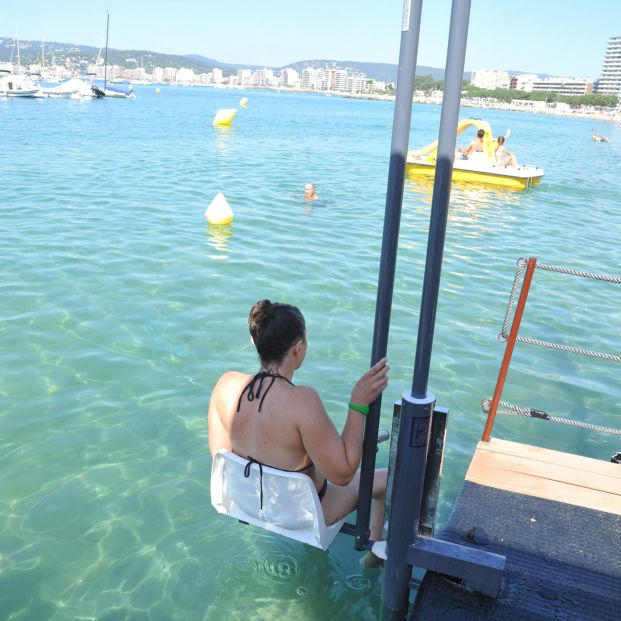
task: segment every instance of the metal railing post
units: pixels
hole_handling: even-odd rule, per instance
[[[528,259],[524,279],[521,290],[511,328],[508,338],[499,374],[491,402],[486,423],[482,437],[482,441],[487,442],[489,441],[497,410],[501,397],[512,356],[528,295],[532,279],[536,266],[536,258],[532,257]]]

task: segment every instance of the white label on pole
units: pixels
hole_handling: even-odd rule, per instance
[[[402,32],[405,32],[409,30],[409,23],[411,4],[411,0],[404,0],[403,10],[402,23]]]

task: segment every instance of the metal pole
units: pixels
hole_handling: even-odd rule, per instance
[[[470,0],[453,0],[445,78],[445,87],[441,114],[439,138],[428,241],[425,273],[422,297],[412,390],[413,395],[418,398],[425,398],[427,389],[443,254],[449,201],[456,142],[456,133],[458,124],[470,9]]]
[[[409,547],[416,542],[424,484],[425,466],[435,399],[434,395],[427,392],[428,379],[445,235],[464,67],[470,7],[470,0],[453,0],[452,7],[445,77],[445,87],[442,109],[427,254],[412,391],[403,394],[388,538],[381,615],[382,621],[402,621],[407,614],[412,566],[407,559]]]
[[[412,566],[407,561],[410,545],[416,541],[420,516],[420,509],[424,486],[425,470],[433,410],[435,402],[433,395],[428,395],[429,399],[416,399],[406,390],[402,396],[401,415],[391,501],[391,507],[387,546],[387,555],[381,599],[381,621],[402,621],[407,614]]]
[[[409,139],[413,96],[422,7],[422,0],[404,0],[402,27],[390,157],[381,255],[371,360],[371,366],[386,355],[392,300],[406,162]],[[365,427],[356,527],[355,549],[364,550],[369,540],[369,522],[377,439],[381,406],[381,395],[371,406]]]

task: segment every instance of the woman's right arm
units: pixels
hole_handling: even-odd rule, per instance
[[[361,459],[365,416],[359,412],[350,409],[342,432],[340,436],[328,415],[316,391],[311,388],[300,387],[300,402],[297,408],[299,432],[306,451],[317,468],[335,485],[345,485],[353,479]],[[351,404],[366,406],[375,400],[387,386],[389,369],[385,357],[366,372],[357,383],[351,393]]]

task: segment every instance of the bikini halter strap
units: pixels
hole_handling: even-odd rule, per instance
[[[277,373],[272,373],[265,370],[261,370],[255,375],[253,377],[243,390],[238,401],[237,412],[241,411],[240,410],[242,398],[247,391],[247,401],[252,401],[260,398],[258,412],[261,412],[262,404],[270,389],[276,380],[277,379],[283,379],[292,386],[295,386],[289,379],[282,375]],[[271,380],[263,392],[263,384],[266,379]]]

